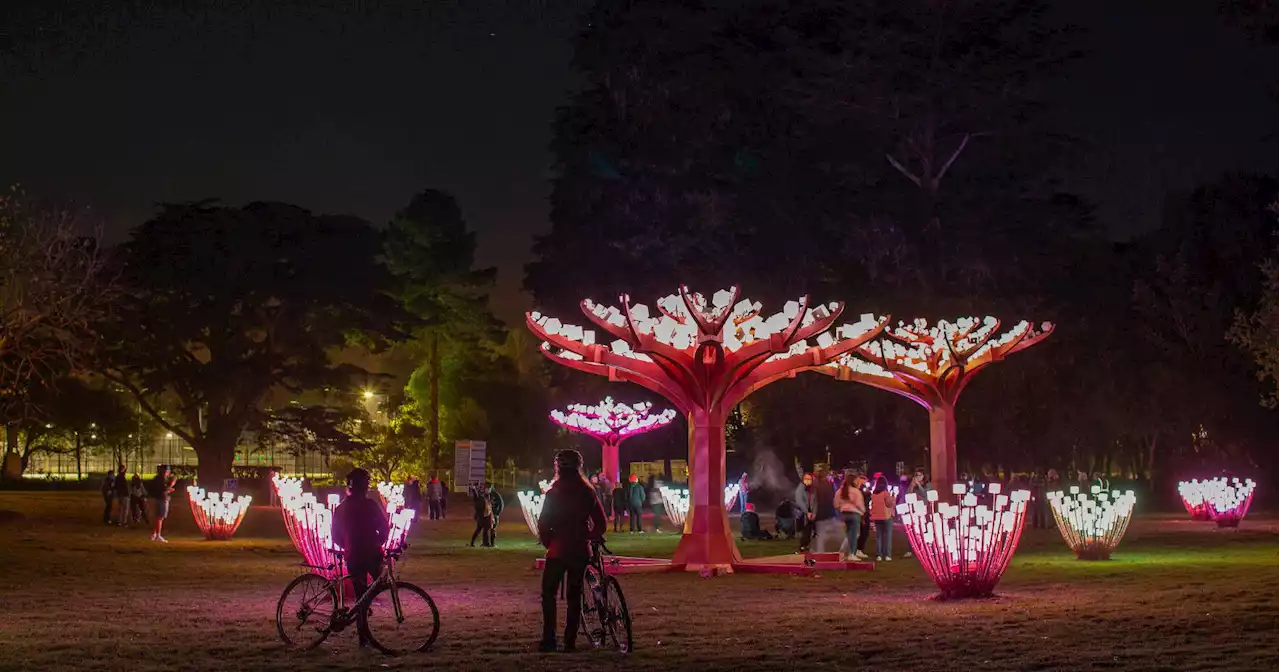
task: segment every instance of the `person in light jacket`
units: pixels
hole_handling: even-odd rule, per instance
[[[871,499],[870,508],[871,516],[876,532],[876,560],[888,562],[892,560],[892,534],[895,499],[886,481],[882,475],[876,480]]]
[[[839,514],[844,525],[845,535],[845,543],[842,547],[842,560],[848,560],[855,551],[858,537],[861,527],[862,519],[866,514],[866,504],[861,488],[866,479],[864,474],[853,474],[845,477],[840,488],[835,494],[834,505]]]
[[[644,486],[640,484],[637,476],[633,473],[630,477],[630,485],[628,491],[628,501],[629,533],[633,534],[638,533],[642,535],[644,534],[642,523],[642,511],[646,498]]]
[[[794,501],[797,512],[797,518],[800,538],[798,552],[807,554],[813,536],[814,528],[814,521],[817,510],[813,475],[808,473],[803,475],[801,483],[796,488]]]

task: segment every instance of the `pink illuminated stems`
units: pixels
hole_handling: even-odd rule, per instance
[[[1027,490],[1019,490],[1007,495],[1001,493],[1001,485],[992,483],[989,487],[990,496],[981,498],[966,493],[964,484],[953,484],[953,493],[959,497],[960,504],[939,503],[936,489],[928,491],[926,500],[921,500],[913,493],[907,495],[906,502],[897,507],[913,552],[946,599],[989,596],[1008,566],[1020,539],[1030,496]]]
[[[685,488],[674,488],[663,485],[659,488],[664,504],[664,512],[673,525],[683,527],[689,506],[689,490]],[[726,486],[724,492],[726,509],[731,509],[738,496],[740,487],[737,482]]]
[[[1180,491],[1186,485],[1188,491],[1198,491],[1210,518],[1220,527],[1237,527],[1247,512],[1255,489],[1255,483],[1250,479],[1220,477],[1203,481],[1193,480],[1188,484],[1180,484]],[[1188,496],[1184,493],[1184,499]]]
[[[607,397],[597,405],[573,404],[566,411],[554,410],[549,414],[552,420],[567,430],[588,435],[601,441],[603,473],[614,483],[619,482],[620,471],[619,456],[619,444],[626,438],[668,425],[676,418],[676,411],[668,409],[656,414],[651,414],[652,404],[643,401],[632,405],[614,402],[611,397]]]
[[[1127,529],[1136,501],[1133,491],[1123,493],[1119,491],[1105,492],[1098,486],[1092,486],[1089,493],[1081,493],[1079,486],[1071,486],[1067,492],[1057,491],[1048,492],[1047,496],[1061,533],[1078,558],[1084,560],[1107,560],[1115,550]]]
[[[956,430],[955,409],[960,393],[978,371],[993,363],[1039,342],[1052,333],[1054,326],[1045,321],[1038,331],[1030,322],[1022,321],[1003,334],[998,334],[1002,323],[997,319],[989,316],[980,320],[975,317],[961,318],[953,322],[942,320],[932,326],[923,318],[883,330],[883,339],[864,343],[829,365],[815,370],[840,379],[859,382],[891,392],[915,401],[929,412],[931,437],[930,454],[932,480],[941,492],[949,492],[956,479]]]
[[[536,537],[538,536],[538,521],[542,510],[545,494],[550,488],[551,482],[544,480],[539,482],[540,492],[522,491],[517,493],[518,498],[524,518],[532,534]]]
[[[212,493],[196,486],[189,486],[187,489],[192,513],[196,523],[207,540],[228,540],[233,536],[249,509],[253,497],[246,495],[236,497],[231,493]]]
[[[324,505],[311,493],[303,492],[301,479],[280,477],[277,473],[272,479],[279,499],[286,528],[295,547],[315,573],[331,578],[337,574],[337,557],[332,553],[335,547],[332,536],[332,515],[342,498],[336,494],[329,494]],[[404,508],[402,495],[397,503],[394,499],[395,487],[385,483],[378,483],[378,493],[393,500],[386,503],[389,526],[389,534],[383,548],[388,550],[404,543],[413,520],[413,511]]]
[[[655,315],[645,305],[631,303],[629,295],[620,296],[621,307],[609,307],[586,300],[580,305],[585,315],[610,341],[607,346],[596,342],[596,332],[534,312],[527,315],[527,327],[543,341],[543,353],[561,365],[620,381],[636,383],[663,396],[688,418],[691,506],[672,563],[692,571],[730,569],[741,560],[729,526],[721,489],[726,481],[724,421],[733,407],[758,388],[806,369],[827,364],[878,335],[885,322],[864,314],[857,323],[844,325],[830,333],[844,306],[838,302],[810,307],[808,296],[785,304],[782,312],[767,318],[760,315],[760,303],[740,299],[737,287],[716,292],[708,299],[681,286],[678,294],[659,299]]]

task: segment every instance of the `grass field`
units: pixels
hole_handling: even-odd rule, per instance
[[[1112,562],[1076,562],[1055,530],[1028,532],[994,599],[962,602],[933,601],[934,586],[915,560],[898,559],[871,572],[828,573],[818,577],[735,575],[707,580],[690,574],[621,576],[633,616],[637,650],[626,658],[599,651],[545,655],[532,651],[540,629],[536,573],[529,568],[539,553],[516,509],[504,516],[498,550],[464,548],[471,521],[420,522],[402,576],[430,590],[442,612],[442,631],[433,652],[397,659],[358,650],[351,630],[333,637],[315,652],[291,653],[280,647],[274,628],[274,604],[287,581],[301,570],[276,509],[254,507],[234,542],[203,542],[184,503],[176,500],[165,545],[150,543],[144,530],[102,527],[96,493],[0,493],[0,510],[18,511],[24,518],[0,523],[0,670],[328,670],[437,668],[452,670],[856,670],[1141,670],[1278,669],[1277,526],[1274,515],[1255,511],[1238,532],[1173,517],[1137,519]],[[609,544],[618,554],[667,556],[677,540],[669,535],[613,538]],[[741,544],[747,556],[775,555],[795,549],[787,541]],[[899,556],[907,548],[901,535],[894,542]]]

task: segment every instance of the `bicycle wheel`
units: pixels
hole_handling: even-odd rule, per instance
[[[397,654],[415,651],[425,651],[437,638],[440,625],[439,612],[433,600],[422,588],[409,583],[397,582],[394,588],[387,586],[377,593],[369,608],[368,623],[372,643],[384,653]]]
[[[633,649],[632,632],[632,620],[619,583],[613,576],[605,576],[604,581],[604,597],[602,609],[604,615],[602,619],[603,629],[609,636],[615,649],[622,653],[630,653]]]
[[[604,612],[601,597],[602,577],[593,565],[588,565],[584,575],[581,602],[581,611],[579,631],[593,647],[602,646],[607,636],[603,628],[603,623],[600,614]]]
[[[326,639],[330,632],[331,619],[337,609],[337,596],[329,582],[316,574],[304,574],[295,578],[284,590],[277,605],[276,622],[279,636],[290,647],[308,649],[314,648]]]

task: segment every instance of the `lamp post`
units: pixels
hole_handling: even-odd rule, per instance
[[[607,346],[596,342],[596,332],[533,311],[526,316],[527,327],[543,341],[542,352],[558,364],[618,381],[633,382],[662,395],[687,417],[689,433],[690,508],[671,564],[690,570],[730,570],[742,561],[731,534],[724,499],[726,479],[725,421],[730,410],[755,390],[807,368],[823,366],[878,335],[885,323],[868,314],[829,333],[844,307],[840,302],[811,306],[807,296],[784,304],[783,311],[767,318],[760,315],[760,303],[739,299],[738,287],[717,291],[709,298],[681,287],[678,293],[658,300],[656,314],[622,294],[619,309],[584,300],[580,305],[586,317],[612,341]]]

